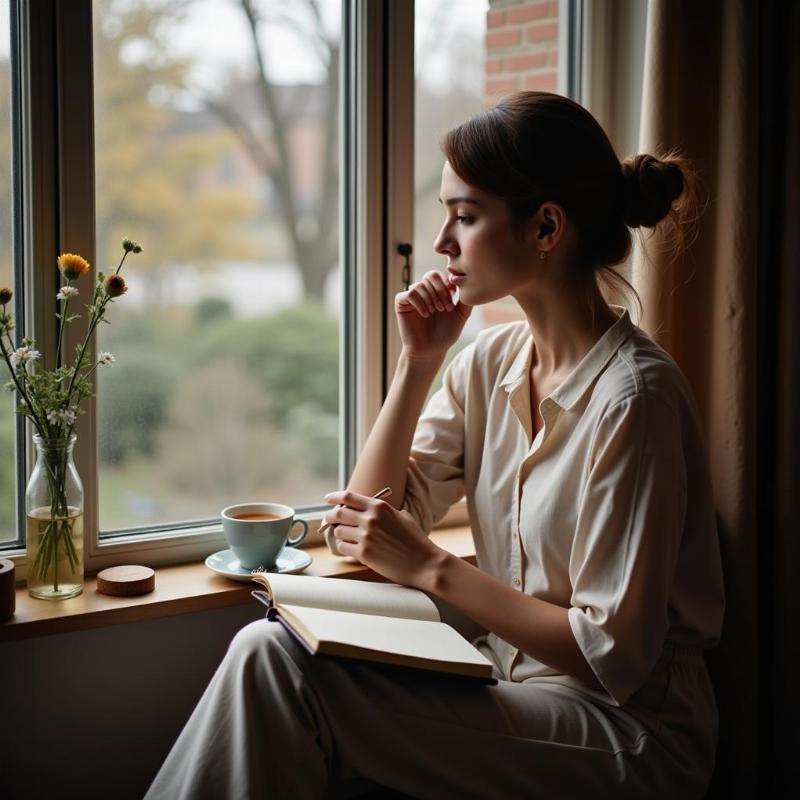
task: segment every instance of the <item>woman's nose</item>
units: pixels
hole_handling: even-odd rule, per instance
[[[449,234],[446,224],[440,231],[434,242],[434,251],[439,254],[452,256],[458,252],[457,244]]]

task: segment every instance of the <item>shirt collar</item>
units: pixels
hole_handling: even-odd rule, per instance
[[[603,335],[585,355],[568,377],[550,394],[550,398],[561,407],[568,410],[579,400],[624,342],[635,331],[627,309],[620,306],[611,305],[612,310],[618,310],[618,319]],[[529,335],[500,384],[509,394],[526,380],[530,373],[533,345],[533,337]]]

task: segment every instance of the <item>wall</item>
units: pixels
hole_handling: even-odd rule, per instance
[[[140,800],[213,674],[236,631],[251,621],[263,618],[263,608],[255,602],[242,606],[0,644],[0,685],[4,686],[2,734],[0,738],[0,795],[7,800],[39,798]]]
[[[0,748],[0,797],[7,800],[47,797],[51,800],[107,800],[140,800],[197,703],[237,630],[252,621],[264,619],[263,606],[254,601],[241,606],[0,644],[0,685],[6,688]],[[446,601],[429,594],[444,621],[470,639],[486,631]],[[325,800],[344,800],[378,787],[366,779],[354,778],[329,787]]]
[[[555,0],[490,0],[490,9],[487,14],[485,102],[490,106],[504,95],[520,90],[557,91],[558,77],[558,11],[559,3]]]

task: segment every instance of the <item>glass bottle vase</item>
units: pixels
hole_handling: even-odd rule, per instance
[[[69,439],[45,439],[36,433],[33,437],[37,459],[26,488],[26,506],[27,582],[29,594],[33,597],[51,600],[62,600],[81,594],[83,590],[84,574],[83,529],[84,501],[83,487],[73,460],[73,448],[77,437],[74,433]]]

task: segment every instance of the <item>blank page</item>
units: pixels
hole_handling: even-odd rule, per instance
[[[330,641],[373,650],[446,662],[456,662],[492,666],[491,662],[451,627],[441,622],[384,617],[298,606],[285,606],[281,604],[279,611],[291,623],[299,621],[298,629],[303,629],[317,642]]]
[[[261,573],[269,585],[268,589],[275,605],[293,605],[340,610],[365,614],[375,614],[387,617],[409,617],[433,621],[440,621],[439,612],[434,602],[423,592],[414,588],[402,586],[398,584],[303,575]]]

